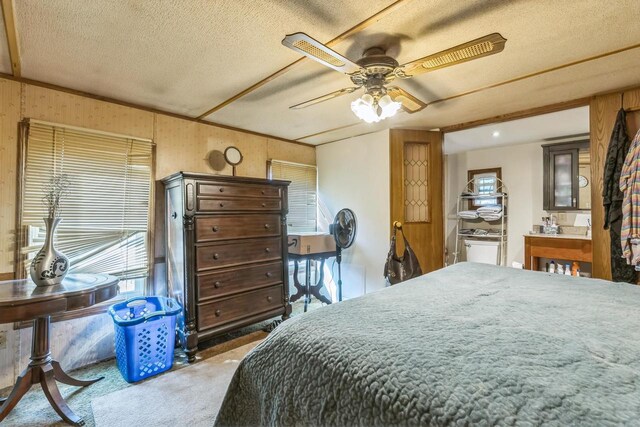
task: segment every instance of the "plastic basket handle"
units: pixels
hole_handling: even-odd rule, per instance
[[[145,320],[143,321],[148,321],[153,318],[156,317],[160,316],[164,316],[168,313],[166,311],[162,310],[158,311],[157,311],[149,313],[140,318]]]
[[[146,300],[146,297],[142,296],[138,296],[136,297],[132,297],[124,301],[123,302],[124,305],[128,304],[131,302],[138,300]],[[109,310],[113,317],[115,319],[122,322],[127,321],[127,320],[120,317],[112,307],[110,307]]]

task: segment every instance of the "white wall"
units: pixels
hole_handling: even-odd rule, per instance
[[[317,148],[316,155],[318,174],[319,200],[322,211],[325,207],[330,219],[342,208],[350,208],[355,212],[358,222],[357,236],[354,245],[343,253],[343,295],[348,298],[384,288],[383,269],[389,245],[390,201],[389,150],[389,130],[379,132],[322,145]]]

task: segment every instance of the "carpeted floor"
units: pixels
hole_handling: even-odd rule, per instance
[[[103,376],[104,379],[87,387],[79,388],[58,383],[61,392],[69,405],[76,414],[83,418],[87,427],[96,426],[91,405],[92,400],[135,385],[147,383],[189,366],[182,351],[176,349],[174,364],[171,371],[135,384],[128,384],[121,376],[114,359],[109,360],[95,364],[70,372],[72,376],[81,379],[87,379]],[[56,427],[67,426],[52,409],[38,385],[34,385],[2,423],[2,426],[29,427]],[[205,348],[198,352],[196,366],[202,361],[242,347],[265,338],[268,334],[261,330],[269,326],[272,322],[266,321],[213,339],[207,342]],[[293,315],[300,315],[303,311],[303,305],[300,301],[293,304]],[[310,307],[311,311],[322,306],[320,302],[314,300]],[[5,396],[10,392],[11,387],[0,391],[0,396]]]
[[[211,427],[219,410],[232,377],[240,362],[248,352],[254,348],[261,341],[255,341],[200,362],[186,368],[160,376],[153,381],[147,381],[134,387],[129,387],[92,400],[93,415],[96,427],[124,427],[150,425],[157,426],[168,426]],[[179,397],[180,405],[167,405],[162,403]],[[126,410],[114,410],[114,408],[126,408]]]

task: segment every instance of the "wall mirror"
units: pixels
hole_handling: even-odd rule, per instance
[[[543,145],[543,184],[544,210],[552,211],[591,210],[591,166],[589,146],[589,140],[582,140],[563,143]]]

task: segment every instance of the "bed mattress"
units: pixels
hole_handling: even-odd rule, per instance
[[[439,425],[640,425],[640,288],[632,285],[469,263],[461,263],[362,297],[327,306],[284,322],[243,360],[232,380],[215,425]]]

